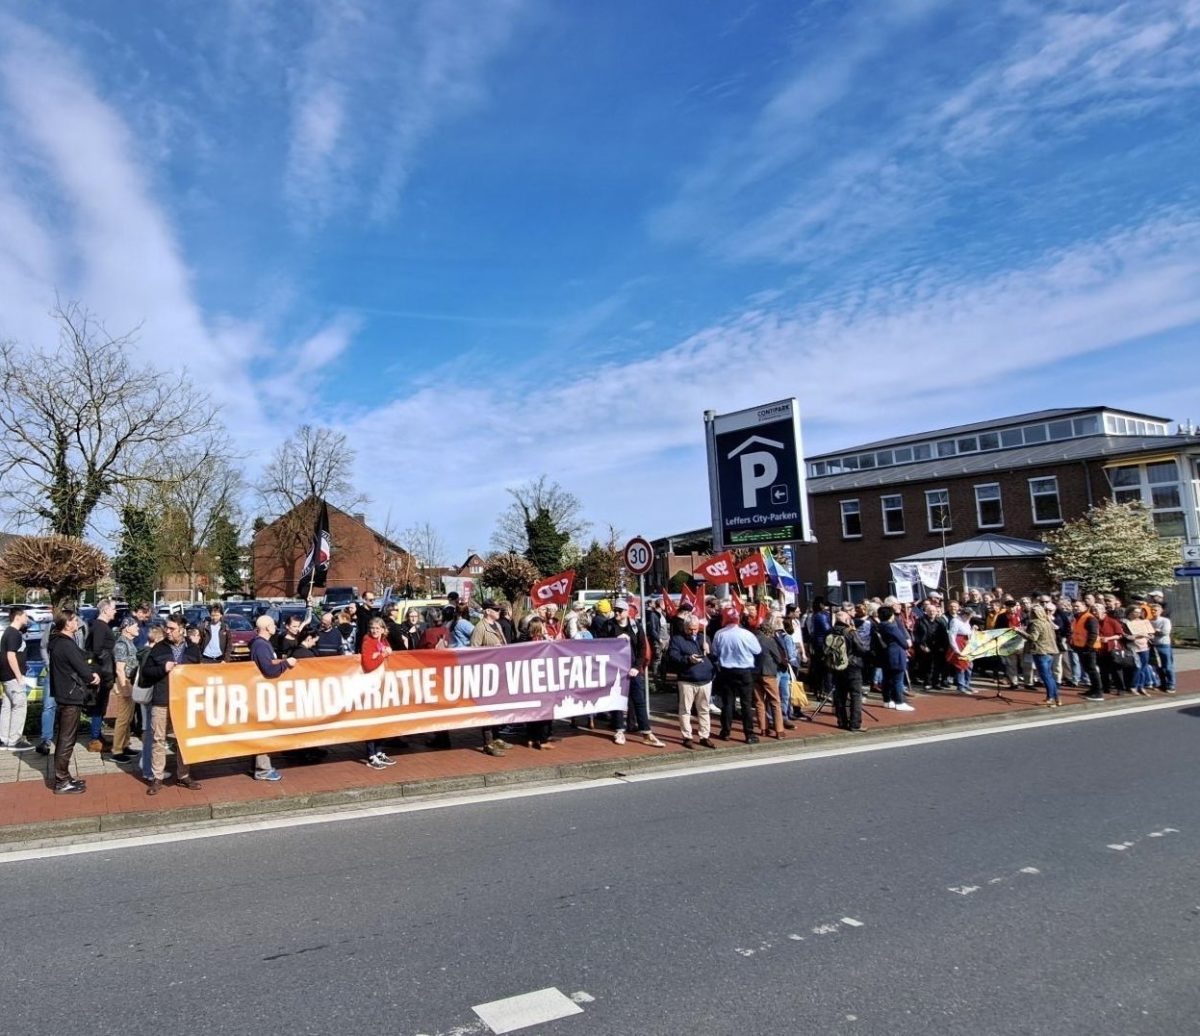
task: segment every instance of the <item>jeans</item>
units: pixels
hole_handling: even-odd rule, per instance
[[[43,708],[41,720],[41,741],[48,743],[53,741],[55,737],[55,731],[57,704],[55,699],[51,695],[49,689],[49,681],[47,677],[43,693]]]
[[[791,702],[791,695],[790,691],[792,679],[791,671],[784,670],[779,673],[778,680],[778,686],[780,702],[784,718],[790,721],[794,719]]]
[[[1156,686],[1156,678],[1150,663],[1150,651],[1149,649],[1136,652],[1137,664],[1133,681],[1133,689],[1147,689]]]
[[[140,758],[140,768],[141,774],[145,780],[149,781],[153,779],[152,761],[153,737],[152,704],[148,703],[139,704],[142,721],[142,746]]]
[[[1053,673],[1053,661],[1055,656],[1043,654],[1034,654],[1032,657],[1034,665],[1046,691],[1046,701],[1058,701],[1058,686]]]
[[[3,682],[3,699],[0,703],[0,743],[12,744],[20,740],[23,735],[27,709],[27,690],[23,677]]]
[[[1175,676],[1173,658],[1173,646],[1166,644],[1156,644],[1155,648],[1158,658],[1158,673],[1163,690],[1173,690],[1175,686]]]
[[[750,669],[723,669],[718,672],[717,685],[720,689],[722,706],[721,725],[721,736],[727,738],[732,729],[735,699],[740,699],[740,713],[743,732],[747,738],[754,736],[753,698],[754,692],[754,671]]]
[[[636,676],[630,676],[628,694],[629,700],[628,713],[614,713],[617,724],[616,730],[626,730],[630,716],[635,720],[637,733],[646,733],[652,730],[649,715],[644,672],[639,671]]]
[[[904,703],[905,670],[885,668],[883,672],[882,685],[881,689],[883,700],[898,705]]]
[[[962,668],[955,666],[955,684],[957,689],[964,692],[969,692],[972,672],[972,665],[969,664]]]
[[[1087,677],[1089,695],[1098,695],[1102,693],[1102,678],[1098,667],[1097,654],[1094,650],[1082,649],[1075,649],[1080,665],[1081,673]]]

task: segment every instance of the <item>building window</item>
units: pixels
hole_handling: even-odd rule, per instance
[[[977,437],[968,437],[957,440],[957,451],[959,454],[976,452],[979,447]]]
[[[1070,420],[1054,421],[1048,425],[1049,431],[1049,436],[1051,440],[1060,440],[1072,437],[1072,424]]]
[[[1073,431],[1076,436],[1085,436],[1099,433],[1099,421],[1096,415],[1073,419]]]
[[[911,462],[913,459],[913,449],[910,447],[901,447],[894,450],[895,463],[899,464]]]
[[[1184,537],[1187,531],[1183,505],[1183,496],[1178,465],[1173,459],[1168,461],[1138,465],[1129,465],[1108,469],[1108,475],[1115,500],[1119,502],[1140,502],[1150,510],[1159,535],[1165,537]]]
[[[964,568],[963,573],[964,589],[969,590],[990,591],[996,584],[995,572],[994,568]]]
[[[893,451],[881,451],[876,455],[878,465],[882,467],[885,466],[891,466],[894,462],[893,458],[894,456]]]
[[[928,526],[929,532],[945,532],[951,530],[951,520],[948,491],[946,489],[925,491]]]
[[[1025,427],[1023,431],[1023,436],[1025,444],[1035,444],[1047,441],[1047,433],[1045,425],[1039,424]]]
[[[1003,527],[1004,522],[1003,509],[1000,486],[996,484],[975,485],[975,495],[978,527],[982,529]]]
[[[932,447],[928,444],[920,444],[913,447],[913,459],[919,461],[924,460],[928,460],[932,458]]]
[[[937,454],[939,458],[950,457],[955,455],[955,442],[952,440],[944,440],[937,442]]]
[[[858,500],[844,500],[840,502],[841,512],[842,532],[843,538],[861,538],[862,532],[860,505]]]
[[[1007,447],[1021,446],[1023,442],[1021,429],[1016,429],[1006,429],[1000,433],[1002,446]]]
[[[1033,521],[1036,524],[1056,523],[1061,521],[1061,513],[1057,477],[1053,476],[1029,479]]]
[[[899,535],[904,533],[903,499],[901,495],[886,495],[881,498],[883,529],[885,535]]]
[[[998,449],[1000,446],[1000,436],[996,433],[984,433],[979,436],[979,442],[980,450],[987,451]]]
[[[844,585],[844,603],[851,604],[857,604],[866,601],[866,583],[862,581],[847,581]]]

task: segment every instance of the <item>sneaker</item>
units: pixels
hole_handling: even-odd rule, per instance
[[[660,739],[652,732],[646,732],[644,735],[643,740],[646,745],[657,747],[666,747],[664,742]]]
[[[378,753],[367,758],[365,762],[368,767],[377,770],[381,770],[386,768],[387,764],[381,760]]]
[[[255,774],[254,779],[259,781],[274,782],[282,781],[283,776],[278,770],[274,768],[262,774]]]
[[[176,785],[192,791],[200,790],[201,784],[199,781],[189,776],[176,778]]]
[[[682,744],[683,748],[688,749],[694,749],[693,741],[689,738],[684,738],[686,739],[682,739]]]
[[[396,765],[396,761],[387,756],[383,751],[377,753],[376,758],[386,767],[388,767]]]
[[[14,752],[23,752],[33,749],[34,745],[24,737],[20,737],[19,739],[4,746],[6,750]]]
[[[499,738],[495,738],[492,743],[502,751],[508,750],[513,747],[511,744]]]
[[[618,745],[624,745],[626,742],[626,734],[624,730],[619,730],[614,733],[614,743]]]
[[[52,742],[42,739],[36,747],[36,752],[41,755],[46,756],[52,752],[53,748]]]
[[[721,715],[721,707],[717,705],[710,703],[708,708],[711,715]]]
[[[1090,694],[1081,696],[1083,700],[1097,702],[1102,702],[1105,700],[1103,694]]]
[[[915,711],[915,707],[907,703],[903,703],[895,705],[895,709],[898,711],[912,712]]]
[[[129,751],[124,751],[120,753],[116,753],[111,756],[111,761],[118,763],[127,763],[134,760],[138,757],[133,753]]]
[[[897,707],[896,703],[890,701],[885,702],[885,707],[888,709],[896,709]]]
[[[716,750],[716,746],[712,743],[711,739],[703,738],[699,740],[699,745],[707,749]]]
[[[505,749],[501,747],[503,743],[497,740],[493,740],[485,745],[483,749],[484,753],[492,756],[501,757],[505,755]]]
[[[162,787],[162,780],[155,779],[151,781],[146,793],[148,796],[154,796],[158,794]]]
[[[86,789],[85,785],[79,781],[69,780],[55,785],[53,790],[55,795],[79,794],[84,793]]]

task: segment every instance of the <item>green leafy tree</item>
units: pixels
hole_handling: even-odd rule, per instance
[[[689,585],[691,581],[690,577],[686,571],[677,571],[670,579],[668,585],[668,591],[671,593],[680,593],[683,587]]]
[[[221,513],[214,518],[207,545],[207,553],[214,562],[223,592],[227,594],[241,594],[244,588],[241,567],[241,550],[238,540],[238,532],[234,523],[227,514]]]
[[[612,544],[606,545],[594,539],[576,563],[576,586],[609,590],[615,589],[618,585],[622,560],[621,551]]]
[[[524,555],[534,565],[541,576],[551,575],[561,570],[564,549],[570,538],[570,534],[559,529],[549,511],[543,508],[539,508],[526,520],[527,548]]]
[[[119,548],[112,565],[114,577],[126,599],[132,605],[143,601],[152,602],[160,573],[156,540],[157,524],[147,509],[127,505],[121,509],[122,523]]]
[[[1047,568],[1052,580],[1074,579],[1091,592],[1113,592],[1124,595],[1153,588],[1173,581],[1173,569],[1179,559],[1179,540],[1160,538],[1149,510],[1139,503],[1123,503],[1107,500],[1098,506],[1092,507],[1082,516],[1043,536],[1052,553],[1047,560]]]
[[[483,582],[484,586],[498,592],[512,602],[515,617],[522,611],[531,586],[539,578],[539,573],[531,561],[519,554],[511,552],[497,552],[488,556],[484,561]]]

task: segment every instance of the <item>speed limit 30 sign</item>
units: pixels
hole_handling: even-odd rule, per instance
[[[623,556],[625,567],[634,574],[643,575],[651,570],[654,560],[654,552],[650,543],[642,537],[636,535],[625,545]]]

